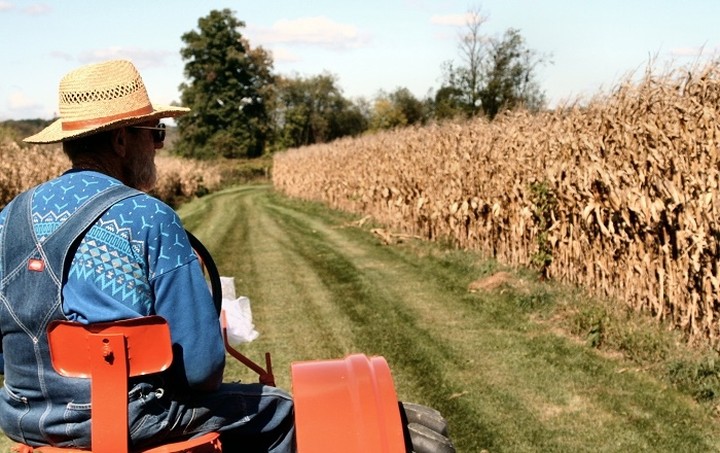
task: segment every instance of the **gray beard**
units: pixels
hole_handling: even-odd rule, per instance
[[[126,168],[126,180],[129,186],[142,191],[148,192],[154,188],[157,180],[157,173],[154,159],[150,154],[131,160]]]

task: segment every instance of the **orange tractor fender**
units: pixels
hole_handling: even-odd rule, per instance
[[[318,361],[296,362],[291,365],[292,391],[295,405],[296,434],[298,453],[341,451],[348,453],[401,453],[406,451],[397,396],[388,364],[383,357],[369,357],[363,354],[355,354],[342,359]]]

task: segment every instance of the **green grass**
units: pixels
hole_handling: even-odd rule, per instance
[[[449,419],[451,437],[460,452],[637,452],[691,452],[720,450],[720,428],[715,413],[720,372],[714,351],[688,347],[679,336],[647,319],[556,283],[539,281],[531,271],[505,269],[492,260],[444,245],[410,240],[387,246],[371,232],[368,222],[360,228],[356,217],[311,203],[289,200],[274,193],[269,186],[238,186],[189,203],[179,210],[188,228],[201,239],[214,256],[222,275],[235,276],[238,294],[250,297],[258,339],[240,349],[258,362],[266,351],[272,352],[278,385],[291,391],[290,366],[293,361],[342,357],[355,352],[384,356],[390,365],[400,399],[433,406]],[[226,375],[227,380],[256,381],[256,376],[230,359]],[[506,276],[476,292],[467,291],[472,282],[489,283],[500,275]]]

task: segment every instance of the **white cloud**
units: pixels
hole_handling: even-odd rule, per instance
[[[52,11],[52,8],[48,5],[40,3],[36,3],[28,6],[23,9],[23,12],[30,15],[43,15]]]
[[[705,57],[714,57],[718,56],[719,51],[718,47],[712,48],[707,48],[699,46],[695,47],[681,47],[670,49],[668,53],[671,57],[684,58],[690,57],[692,58],[704,56]]]
[[[6,104],[8,109],[8,112],[12,118],[30,118],[47,117],[49,113],[42,104],[29,98],[23,93],[19,91],[14,91],[8,96]]]
[[[431,23],[435,25],[448,26],[466,26],[473,17],[471,13],[463,13],[461,14],[433,15],[430,20]]]
[[[76,56],[70,53],[62,51],[51,51],[50,54],[53,57],[61,59],[66,61],[70,61],[74,62],[76,60]]]
[[[11,93],[8,99],[8,107],[12,110],[17,110],[31,108],[39,107],[41,105],[33,101],[23,93],[18,91]]]
[[[52,7],[46,4],[42,3],[32,3],[22,8],[21,13],[28,15],[43,15],[48,13],[52,11]],[[16,5],[12,2],[4,0],[0,0],[0,12],[4,12],[14,10],[16,10]]]
[[[292,19],[283,19],[275,22],[270,29],[258,29],[253,33],[259,42],[265,44],[273,44],[280,43],[318,46],[338,50],[361,47],[369,42],[370,38],[368,34],[361,32],[355,25],[339,23],[323,16]]]
[[[162,67],[166,65],[166,60],[176,55],[172,52],[166,51],[159,51],[136,48],[114,47],[91,50],[82,53],[75,59],[83,64],[95,63],[106,60],[119,59],[127,59],[132,61],[139,70],[156,67]],[[68,59],[68,55],[62,52],[54,52],[53,55],[64,59]]]
[[[288,63],[297,62],[301,60],[298,55],[285,48],[281,47],[274,47],[271,51],[272,56],[274,62]]]

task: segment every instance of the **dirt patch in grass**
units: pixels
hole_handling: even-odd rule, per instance
[[[530,290],[530,286],[527,281],[508,271],[499,271],[490,275],[481,277],[471,282],[468,286],[468,292],[472,293],[479,292],[486,292],[511,290],[518,293],[527,294]]]

